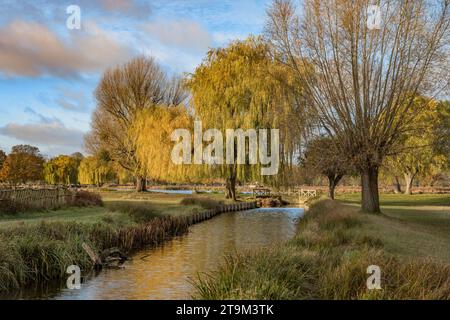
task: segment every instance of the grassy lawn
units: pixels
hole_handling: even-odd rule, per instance
[[[450,194],[415,194],[411,195],[397,194],[380,194],[380,201],[382,206],[415,206],[445,206],[450,207]],[[359,204],[361,199],[361,193],[349,193],[347,194],[338,194],[336,199],[349,203]]]
[[[365,215],[368,223],[361,226],[360,232],[366,234],[373,236],[377,236],[384,241],[386,251],[402,258],[429,257],[439,260],[445,261],[450,263],[450,195],[437,195],[427,194],[407,195],[381,194],[381,203],[383,215],[379,216],[369,215]],[[354,205],[359,204],[359,194],[347,194],[338,196],[338,199],[347,204]]]
[[[104,207],[74,207],[55,210],[41,211],[21,213],[12,215],[0,215],[0,228],[4,228],[16,225],[31,224],[35,224],[44,220],[48,222],[62,222],[73,221],[87,223],[94,223],[101,222],[105,219],[112,219],[120,225],[132,224],[134,220],[130,218],[128,214],[123,212],[122,208],[149,208],[156,211],[161,215],[176,215],[189,214],[203,209],[197,205],[183,205],[179,202],[184,198],[189,197],[189,195],[156,193],[152,192],[140,193],[121,191],[112,191],[110,192],[102,192],[100,193],[104,202]],[[210,198],[216,200],[223,200],[223,194],[203,194],[194,196],[200,198]]]

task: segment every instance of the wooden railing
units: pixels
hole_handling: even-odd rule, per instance
[[[317,190],[313,189],[305,190],[307,189],[300,189],[299,196],[303,198],[313,198],[317,196]]]
[[[253,197],[256,198],[267,198],[271,196],[271,190],[266,188],[253,188]]]

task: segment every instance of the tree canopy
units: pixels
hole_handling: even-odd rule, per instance
[[[304,97],[313,111],[319,117],[321,130],[339,141],[338,145],[344,153],[352,156],[362,178],[362,210],[373,213],[380,212],[378,190],[378,171],[383,159],[395,146],[400,134],[417,114],[409,111],[416,95],[431,89],[438,91],[448,84],[448,78],[429,86],[430,81],[439,69],[447,70],[446,45],[450,21],[449,0],[432,2],[424,0],[408,1],[386,0],[380,4],[383,20],[377,31],[367,28],[369,0],[347,1],[335,0],[327,1],[315,0],[305,1],[301,18],[292,2],[288,0],[275,0],[273,6],[269,9],[266,30],[267,39],[278,54],[278,60],[291,68],[302,82]]]
[[[66,184],[66,185],[78,183],[78,168],[80,164],[81,159],[78,157],[69,156],[65,155],[61,155],[48,161],[44,165],[44,178],[47,183],[52,184]]]
[[[44,159],[40,153],[38,148],[28,145],[18,145],[12,147],[11,153],[6,158],[0,172],[0,180],[15,185],[22,183],[40,181],[43,176],[43,169]]]
[[[303,111],[303,104],[296,97],[295,91],[301,89],[288,69],[274,60],[265,42],[258,38],[250,38],[244,41],[234,41],[228,47],[210,50],[205,60],[188,79],[188,86],[191,91],[194,114],[197,119],[201,120],[204,127],[218,129],[224,137],[226,129],[265,129],[275,128],[280,129],[281,151],[282,166],[291,164],[300,141],[300,136],[303,128],[301,118],[295,122],[289,120],[297,116]],[[274,178],[263,178],[259,173],[261,165],[239,165],[235,163],[216,166],[216,173],[227,178],[227,185],[228,197],[235,198],[234,188],[237,179],[243,181],[275,181],[282,178],[284,174],[279,174]]]
[[[95,92],[97,107],[93,114],[92,129],[86,140],[87,149],[94,155],[103,150],[108,151],[112,161],[116,162],[123,168],[131,172],[136,178],[138,191],[145,190],[145,183],[146,179],[140,162],[136,155],[136,151],[133,147],[133,142],[129,135],[129,130],[139,111],[161,105],[175,106],[182,103],[186,97],[183,87],[179,79],[175,78],[169,79],[153,58],[138,57],[125,64],[106,71],[103,76]]]

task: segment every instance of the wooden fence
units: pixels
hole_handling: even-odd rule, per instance
[[[45,189],[20,189],[0,190],[0,202],[11,202],[25,208],[48,209],[61,207],[69,204],[72,199],[74,193],[65,188],[58,188],[52,189],[49,188]],[[4,206],[0,206],[1,209]]]

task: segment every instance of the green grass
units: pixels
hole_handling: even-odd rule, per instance
[[[450,206],[450,194],[415,194],[411,195],[397,194],[380,194],[380,200],[381,206],[446,206]],[[361,193],[348,193],[346,194],[338,194],[336,198],[344,202],[349,203],[359,204],[361,200]]]
[[[215,215],[215,211],[205,212],[204,208],[219,205],[218,201],[202,196],[190,197],[187,204],[180,204],[185,196],[179,195],[116,193],[111,192],[104,195],[104,207],[74,207],[56,210],[28,212],[0,216],[0,292],[19,288],[34,282],[66,278],[66,267],[75,263],[83,270],[92,268],[92,262],[82,247],[82,243],[87,243],[98,253],[105,249],[116,247],[126,253],[150,245],[157,245],[169,238],[187,232],[189,225],[208,219]]]
[[[346,203],[324,200],[314,202],[300,223],[297,235],[288,243],[253,252],[249,252],[228,256],[223,266],[217,271],[210,274],[200,276],[194,283],[197,289],[194,298],[203,299],[450,299],[450,244],[449,233],[445,234],[448,212],[441,213],[439,207],[448,200],[432,196],[424,196],[411,200],[398,196],[382,196],[383,203],[401,203],[402,207],[395,210],[383,207],[384,215],[371,215],[361,213],[355,203],[355,195],[346,195]],[[382,290],[368,290],[366,286],[367,275],[366,270],[369,265],[379,265],[382,271]],[[418,201],[423,206],[430,206],[430,201],[436,206],[424,212],[411,212],[412,204],[408,201]],[[429,218],[422,220],[418,216],[427,213]]]
[[[391,253],[402,258],[429,257],[450,263],[450,195],[428,194],[407,195],[385,194],[381,194],[381,207],[383,214],[382,216],[367,215],[367,223],[361,229],[361,233],[380,237],[384,241],[386,250]],[[359,194],[347,194],[338,196],[338,199],[347,204],[355,205],[359,203]]]
[[[16,225],[31,224],[35,224],[44,220],[48,222],[68,222],[72,221],[92,224],[101,222],[105,219],[112,218],[123,224],[133,223],[133,219],[129,215],[129,209],[142,210],[147,207],[152,211],[157,211],[159,215],[175,216],[194,213],[202,209],[201,205],[183,205],[179,203],[187,196],[183,195],[178,195],[151,193],[116,192],[102,192],[101,195],[104,201],[104,207],[72,207],[54,210],[43,210],[39,211],[0,215],[0,228],[10,227]],[[205,196],[195,196],[199,198],[205,198]]]

